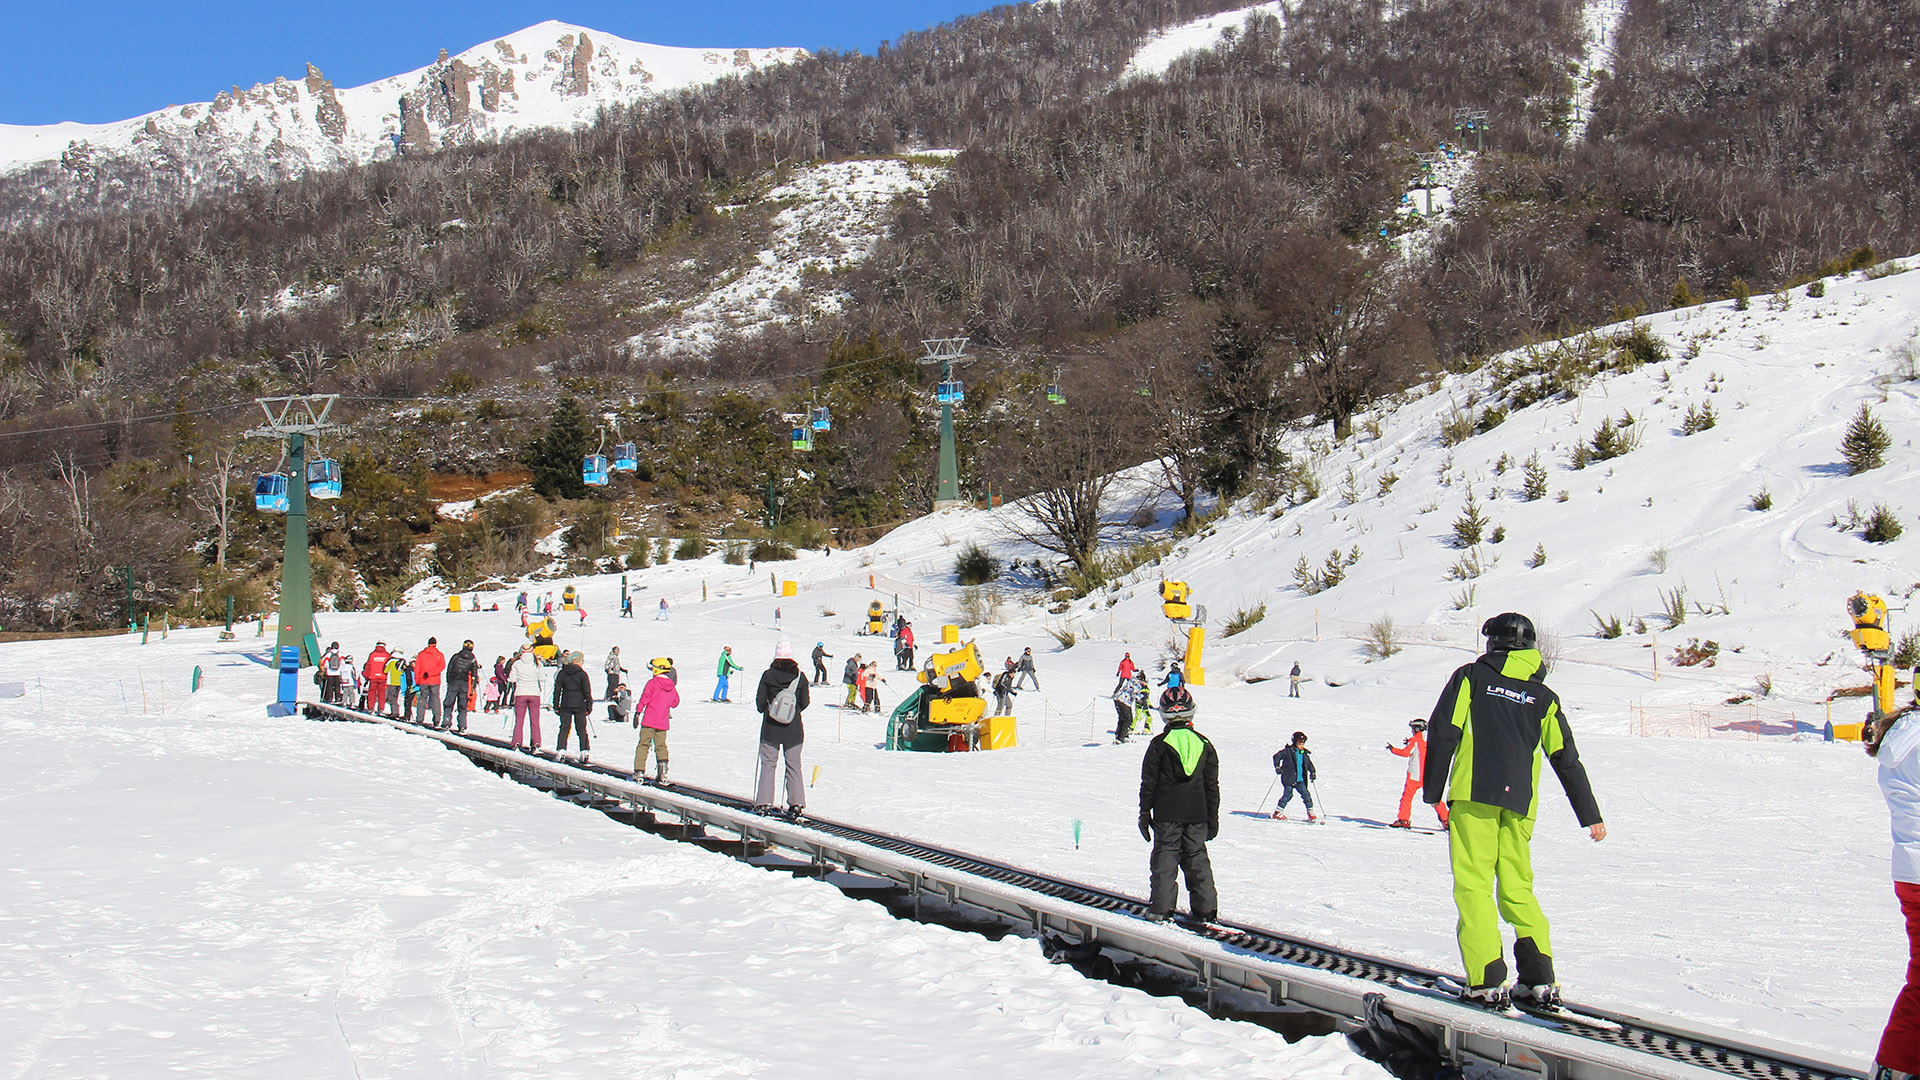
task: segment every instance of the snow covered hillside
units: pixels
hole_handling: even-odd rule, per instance
[[[1354,441],[1298,440],[1289,501],[1231,506],[1162,559],[1056,614],[1016,577],[971,636],[992,664],[1033,648],[1041,685],[1018,696],[1019,748],[975,755],[886,753],[882,718],[840,709],[827,689],[805,717],[812,809],[1142,896],[1147,855],[1133,824],[1141,745],[1111,743],[1113,671],[1124,652],[1159,668],[1176,636],[1156,607],[1159,576],[1189,581],[1211,616],[1198,726],[1220,747],[1225,815],[1212,855],[1228,917],[1450,970],[1457,965],[1444,838],[1389,829],[1406,767],[1386,751],[1476,648],[1479,622],[1502,609],[1528,612],[1541,628],[1611,835],[1592,845],[1548,779],[1534,852],[1561,977],[1578,1001],[1782,1041],[1863,1066],[1901,980],[1906,946],[1888,880],[1886,819],[1864,754],[1818,738],[1829,690],[1865,682],[1843,637],[1845,596],[1865,587],[1903,607],[1920,576],[1913,525],[1920,274],[1825,281],[1825,294],[1714,303],[1641,320],[1671,354],[1522,406],[1512,389],[1613,354],[1573,341],[1441,380],[1359,419]],[[203,1072],[259,1071],[270,1060],[324,1061],[365,1074],[549,1071],[604,1076],[608,1053],[643,1072],[893,1075],[909,1059],[939,1077],[1015,1067],[1034,1074],[1380,1076],[1333,1039],[1297,1044],[1046,967],[1034,945],[907,926],[829,891],[657,841],[479,770],[419,740],[383,729],[263,717],[274,682],[250,628],[225,645],[211,632],[0,645],[0,739],[27,772],[0,806],[0,902],[14,929],[0,1028],[7,1063],[20,1075],[123,1073],[162,1060]],[[621,577],[553,578],[527,589],[581,588],[589,617],[563,620],[559,643],[601,657],[677,657],[683,693],[671,736],[676,778],[739,793],[752,784],[756,724],[745,705],[710,702],[713,658],[729,644],[753,675],[785,634],[801,650],[886,657],[886,643],[854,634],[867,602],[898,603],[926,642],[966,606],[952,564],[969,539],[1026,558],[1000,510],[951,510],[905,525],[870,547],[750,568],[707,557],[628,573],[640,620],[614,618]],[[514,587],[478,595],[501,611],[446,613],[443,597],[423,593],[399,613],[321,614],[321,635],[363,658],[376,639],[413,650],[472,637],[486,662],[520,642]],[[1296,729],[1311,735],[1327,826],[1269,820],[1270,755]],[[1846,476],[1838,444],[1863,403],[1894,436],[1884,466]],[[1573,467],[1604,422],[1625,423],[1624,453]],[[626,761],[633,732],[595,721],[595,760]],[[1855,520],[1883,502],[1907,535],[1870,544]],[[1115,522],[1154,498],[1144,466],[1123,478]],[[1673,666],[1688,639],[1718,644],[1713,665]],[[1478,545],[1455,542],[1469,493],[1484,520]],[[1325,579],[1336,550],[1342,579],[1308,595],[1294,568]],[[909,685],[883,661],[887,705]],[[1298,660],[1308,680],[1295,700],[1283,675]],[[1858,719],[1858,699],[1840,699],[1834,719]]]
[[[591,122],[600,109],[805,56],[801,49],[703,49],[667,47],[629,41],[586,28],[550,20],[449,57],[445,51],[429,66],[354,88],[338,89],[311,63],[303,77],[220,92],[211,102],[184,105],[109,124],[0,125],[0,176],[41,162],[60,161],[69,171],[83,171],[104,157],[125,157],[194,174],[272,177],[369,161],[544,128],[563,128]]]

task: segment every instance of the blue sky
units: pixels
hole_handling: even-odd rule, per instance
[[[311,60],[339,87],[358,85],[430,64],[442,47],[453,53],[544,20],[559,19],[634,40],[667,45],[746,47],[791,46],[870,52],[882,41],[996,5],[982,0],[569,0],[538,4],[488,0],[418,3],[353,0],[269,0],[245,3],[223,0],[186,3],[97,0],[21,0],[0,15],[0,34],[12,43],[0,68],[0,123],[108,122],[142,114],[174,104],[209,100],[222,89],[302,75]]]

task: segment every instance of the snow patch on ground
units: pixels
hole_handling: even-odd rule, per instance
[[[1282,3],[1274,1],[1220,13],[1156,32],[1139,48],[1123,73],[1123,77],[1144,77],[1164,75],[1177,60],[1191,53],[1212,49],[1221,44],[1229,33],[1237,32],[1254,14],[1265,14],[1284,21],[1285,13]]]
[[[764,200],[783,207],[777,214],[771,244],[690,303],[663,326],[628,339],[627,346],[636,352],[674,354],[700,351],[722,334],[750,334],[774,323],[809,321],[839,313],[847,297],[834,278],[865,260],[891,225],[900,199],[921,197],[945,176],[945,168],[890,158],[829,163],[800,169],[792,179],[768,192]]]

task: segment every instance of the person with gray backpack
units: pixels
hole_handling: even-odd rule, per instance
[[[804,734],[802,715],[810,702],[808,683],[794,658],[791,641],[783,636],[776,647],[775,658],[761,677],[756,694],[756,707],[763,719],[760,733],[754,807],[755,813],[775,814],[776,772],[784,759],[787,807],[780,815],[794,821],[803,814],[806,799],[801,757]]]

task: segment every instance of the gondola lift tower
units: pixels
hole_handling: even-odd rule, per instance
[[[282,657],[289,646],[297,650],[301,666],[313,666],[319,659],[313,620],[313,595],[308,550],[307,504],[308,484],[299,480],[308,476],[307,460],[308,439],[338,429],[327,420],[339,396],[330,394],[263,398],[256,399],[266,417],[266,424],[245,433],[246,437],[283,441],[289,461],[288,475],[297,479],[286,487],[287,502],[279,612],[276,618],[277,629],[275,657]]]
[[[924,365],[940,364],[941,377],[936,390],[936,399],[941,408],[939,456],[936,493],[932,508],[936,510],[965,505],[958,488],[957,461],[953,421],[953,406],[964,402],[964,384],[953,377],[954,366],[968,359],[965,349],[969,339],[965,337],[923,339],[922,344],[927,353],[918,362]]]

